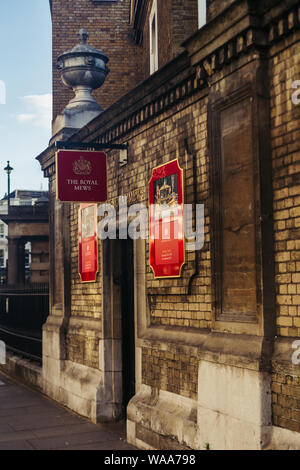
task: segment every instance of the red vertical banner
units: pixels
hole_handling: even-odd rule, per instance
[[[153,271],[155,278],[161,278],[180,277],[182,268],[185,262],[184,229],[183,207],[184,203],[184,198],[183,171],[180,167],[177,159],[153,169],[152,177],[149,183],[149,213],[150,245],[150,265]]]
[[[97,204],[81,204],[79,209],[78,220],[78,230],[79,252],[79,273],[82,282],[95,282],[98,271],[98,249],[97,226]]]

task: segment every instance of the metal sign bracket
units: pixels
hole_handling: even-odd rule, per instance
[[[99,151],[108,149],[113,150],[128,150],[128,143],[124,144],[118,144],[98,143],[90,142],[84,143],[80,142],[58,141],[55,143],[57,150],[87,150],[85,151],[92,150]]]

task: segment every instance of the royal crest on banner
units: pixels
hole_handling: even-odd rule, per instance
[[[75,161],[73,165],[73,170],[76,175],[90,175],[92,172],[92,165],[90,161],[85,159],[81,155],[80,159]]]

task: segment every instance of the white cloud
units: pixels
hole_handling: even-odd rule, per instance
[[[30,122],[34,120],[35,119],[35,115],[33,114],[18,114],[17,117],[18,121],[22,123],[23,122]]]
[[[37,95],[30,95],[24,96],[19,98],[29,112],[25,113],[27,112],[20,113],[16,115],[17,120],[21,123],[29,123],[37,127],[45,128],[51,130],[52,108],[52,95],[48,93],[47,94]]]

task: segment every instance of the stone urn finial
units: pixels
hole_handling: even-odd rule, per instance
[[[86,29],[82,28],[81,30],[80,28],[79,35],[81,40],[81,44],[84,45],[85,45],[89,37],[89,35]]]
[[[59,56],[57,62],[57,67],[61,74],[62,82],[66,86],[74,91],[75,96],[66,106],[65,110],[78,110],[78,112],[89,111],[102,112],[102,108],[92,96],[90,92],[102,86],[109,72],[107,65],[108,57],[100,50],[95,49],[87,44],[89,33],[83,28],[78,32],[81,42],[72,49]]]

